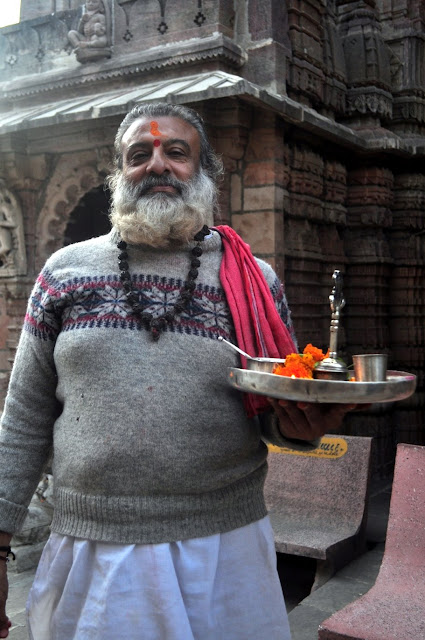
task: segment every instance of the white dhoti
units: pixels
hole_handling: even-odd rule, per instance
[[[114,637],[137,640],[290,640],[288,619],[276,567],[276,558],[270,522],[267,518],[227,533],[176,542],[150,545],[121,545],[83,540],[53,533],[45,547],[28,600],[28,627],[31,640],[103,640]]]

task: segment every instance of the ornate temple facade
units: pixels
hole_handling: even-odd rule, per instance
[[[420,0],[86,0],[22,0],[21,23],[0,29],[0,388],[3,399],[30,289],[47,256],[66,244],[108,231],[108,196],[102,185],[111,167],[114,132],[127,111],[139,102],[162,100],[190,105],[202,114],[215,148],[222,155],[227,174],[222,186],[220,222],[232,225],[251,246],[254,253],[270,262],[284,279],[301,349],[309,342],[324,349],[328,346],[330,318],[329,298],[334,268],[343,272],[345,300],[339,348],[348,362],[355,353],[388,352],[390,368],[417,374],[418,390],[410,399],[393,405],[376,405],[347,419],[344,432],[375,437],[374,471],[383,477],[391,471],[397,441],[425,444],[424,385],[425,335],[425,4]]]

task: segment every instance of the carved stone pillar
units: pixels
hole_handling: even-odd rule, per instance
[[[393,210],[393,227],[390,239],[391,252],[394,262],[391,281],[391,314],[390,329],[395,368],[415,373],[418,379],[417,391],[414,396],[395,407],[395,421],[398,441],[419,444],[425,444],[424,424],[425,420],[425,381],[424,376],[425,354],[425,329],[424,325],[425,305],[424,283],[425,279],[425,226],[423,213],[425,205],[425,175],[420,173],[412,174],[405,173],[395,176],[395,194]]]
[[[11,367],[13,363],[27,304],[27,300],[33,283],[33,277],[31,269],[31,249],[28,245],[28,237],[26,232],[28,228],[34,202],[34,190],[27,188],[15,188],[16,201],[21,203],[20,209],[26,213],[25,218],[21,218],[20,227],[22,235],[22,255],[21,260],[22,268],[13,275],[1,277],[0,287],[4,290],[5,310],[7,322],[7,337],[5,347],[4,357],[1,368],[6,374],[8,380]]]
[[[225,171],[223,178],[220,184],[219,205],[220,211],[216,223],[230,225],[233,213],[239,216],[242,212],[242,188],[243,158],[245,154],[252,120],[252,109],[235,99],[228,99],[211,106],[206,103],[197,106],[197,110],[204,120],[209,138],[213,147],[221,156]]]
[[[242,129],[242,120],[236,132],[237,136],[233,148],[234,162],[230,185],[231,225],[250,245],[254,254],[265,259],[283,276],[284,254],[283,218],[284,198],[283,133],[282,122],[273,114],[259,110],[252,113],[252,119],[246,120]],[[217,150],[221,153],[223,146],[220,133],[217,137]],[[239,159],[234,157],[237,150],[239,150]]]
[[[27,256],[24,231],[24,222],[20,198],[16,189],[11,189],[4,178],[0,178],[0,406],[6,394],[11,365],[13,361],[21,326],[25,311],[28,291],[27,278]],[[3,175],[7,175],[7,171],[3,171]]]
[[[320,109],[331,117],[342,115],[345,111],[346,103],[346,70],[344,54],[341,41],[338,34],[335,4],[335,0],[329,0],[325,3],[326,7],[326,12],[323,18],[323,51],[324,73],[325,75],[323,100],[325,109]]]
[[[389,368],[393,368],[393,357],[390,346],[389,318],[390,284],[392,261],[388,240],[388,236],[392,222],[391,214],[393,175],[388,169],[378,166],[369,166],[351,170],[348,174],[347,215],[347,228],[345,232],[344,243],[348,262],[346,272],[346,307],[344,315],[347,337],[349,363],[353,354],[378,352],[389,354]],[[351,414],[346,421],[347,433],[373,437],[375,444],[373,453],[374,459],[372,465],[376,477],[387,477],[391,470],[395,455],[395,438],[391,406],[383,405],[364,412]]]
[[[389,282],[392,261],[388,243],[387,234],[392,222],[391,213],[393,176],[389,170],[381,167],[368,167],[350,171],[348,175],[347,228],[345,235],[345,250],[349,263],[347,267],[347,289],[350,293],[349,310],[346,321],[351,353],[381,352],[389,350],[389,320],[388,315],[389,293]]]
[[[0,278],[26,274],[26,256],[24,234],[22,210],[15,194],[8,188],[4,179],[0,179]]]
[[[405,137],[415,138],[419,141],[423,135],[423,129],[425,121],[425,98],[422,90],[425,85],[425,68],[423,63],[425,56],[424,30],[425,26],[425,6],[422,0],[397,0],[397,2],[387,2],[382,17],[383,36],[391,52],[390,64],[392,89],[394,99],[392,120],[387,126],[394,132]]]
[[[348,2],[339,2],[340,28],[339,30],[345,58],[347,79],[347,96],[346,115],[353,125],[360,127],[374,120],[376,125],[390,118],[392,114],[392,103],[390,65],[390,52],[383,39],[374,0],[353,0]]]
[[[315,106],[323,103],[324,87],[324,79],[323,64],[324,54],[323,50],[324,32],[323,18],[325,14],[325,4],[319,0],[290,0],[288,8],[289,32],[293,55],[291,61],[288,82],[288,95],[292,98],[309,106]]]
[[[333,223],[342,213],[339,207],[340,196],[336,196],[337,188],[332,195],[330,162],[326,163],[322,156],[306,146],[294,145],[288,149],[288,158],[290,173],[288,207],[285,211],[286,284],[299,343],[301,349],[309,342],[326,349],[329,341],[330,314],[328,298],[330,292],[331,278],[334,268],[342,266],[344,259],[341,253],[341,244],[337,238],[338,234]],[[330,200],[325,204],[325,194],[329,190]],[[336,172],[332,177],[336,179]]]
[[[26,274],[26,254],[24,236],[22,212],[19,201],[14,193],[8,188],[4,179],[0,179],[0,405],[5,396],[9,377],[10,366],[16,344],[16,338],[12,329],[16,326],[14,316],[17,310],[21,311],[21,305],[15,304],[16,300],[12,297],[17,288],[19,277]],[[18,326],[22,326],[20,321]]]
[[[288,21],[287,0],[249,0],[246,4],[249,10],[243,25],[239,19],[239,28],[238,39],[245,47],[248,55],[248,59],[243,72],[248,79],[276,93],[286,94],[286,85],[288,61],[291,55],[291,48],[288,31]],[[237,13],[242,15],[245,10],[240,1]]]

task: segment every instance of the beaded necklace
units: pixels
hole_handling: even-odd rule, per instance
[[[137,292],[133,290],[129,268],[129,258],[127,250],[127,243],[122,239],[117,243],[117,247],[120,251],[118,258],[118,264],[120,271],[120,278],[127,300],[135,314],[140,318],[145,329],[151,332],[154,341],[158,341],[161,333],[168,324],[172,324],[176,315],[179,315],[188,305],[193,296],[193,293],[196,287],[196,281],[201,263],[199,259],[203,252],[201,244],[204,239],[211,231],[205,224],[202,229],[193,238],[198,244],[191,249],[191,260],[190,267],[187,278],[176,302],[172,310],[167,311],[161,315],[154,317],[152,313],[145,311],[139,300]]]

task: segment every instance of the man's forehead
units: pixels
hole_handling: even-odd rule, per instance
[[[134,121],[127,130],[124,135],[122,141],[125,146],[141,137],[159,137],[165,140],[168,138],[177,139],[184,139],[192,146],[199,148],[200,144],[199,134],[195,127],[179,117],[171,116],[158,116],[152,117],[146,116],[142,116]]]

